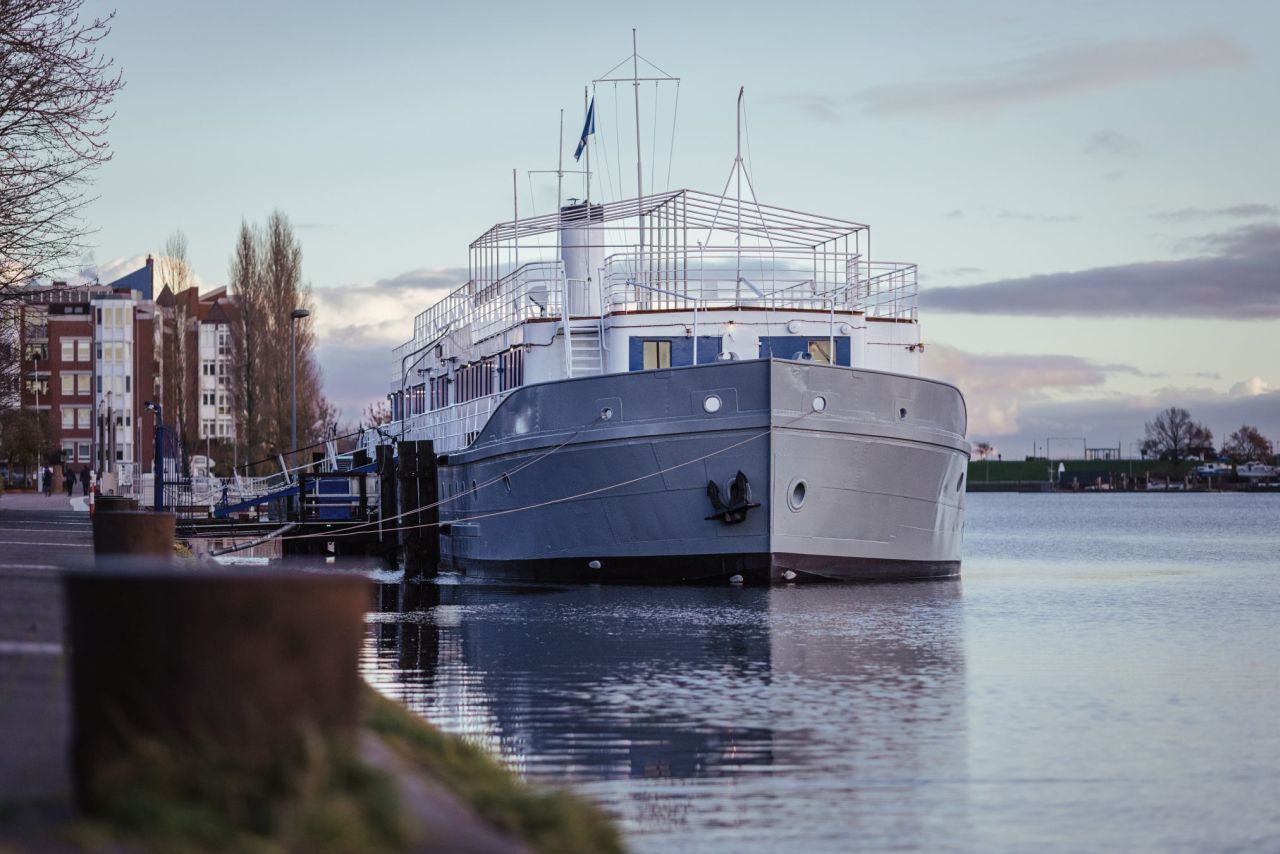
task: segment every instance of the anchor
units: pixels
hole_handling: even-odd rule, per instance
[[[744,521],[749,510],[761,506],[758,502],[752,502],[750,485],[745,474],[740,469],[730,484],[728,505],[723,499],[719,485],[713,480],[708,480],[707,493],[714,510],[712,515],[705,517],[706,520],[718,520],[726,524],[736,524]]]

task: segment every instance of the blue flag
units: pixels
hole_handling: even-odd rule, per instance
[[[580,139],[574,155],[574,160],[578,161],[586,148],[588,136],[593,135],[595,131],[594,122],[594,96],[593,96],[588,109],[586,118]]]

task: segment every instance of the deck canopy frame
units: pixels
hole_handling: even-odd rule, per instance
[[[812,266],[815,281],[830,281],[845,274],[848,258],[870,258],[870,225],[687,189],[681,189],[612,202],[591,203],[591,222],[602,226],[603,244],[599,246],[605,257],[630,256],[634,276],[646,282],[671,282],[679,270],[685,279],[696,255],[723,257],[725,253],[781,258],[793,266]],[[469,245],[469,282],[476,293],[509,275],[523,263],[558,258],[563,215],[560,211],[495,224]],[[641,249],[639,237],[642,230],[646,239]]]

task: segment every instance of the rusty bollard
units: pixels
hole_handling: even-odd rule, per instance
[[[93,542],[96,555],[144,555],[170,559],[174,554],[176,514],[145,511],[116,509],[104,511],[100,508],[93,516]]]
[[[136,569],[102,567],[68,574],[65,582],[73,719],[73,762],[76,793],[80,807],[92,811],[145,771],[134,760],[141,754],[170,756],[192,775],[204,765],[250,773],[275,773],[302,764],[307,743],[353,744],[358,718],[358,662],[364,629],[363,617],[371,594],[369,579],[351,574],[222,569],[177,570],[162,566]]]

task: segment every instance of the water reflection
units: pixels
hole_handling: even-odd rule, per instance
[[[965,653],[960,582],[914,585],[762,589],[585,587],[571,589],[443,584],[426,586],[421,603],[403,610],[397,588],[384,589],[383,612],[374,615],[364,661],[367,675],[378,688],[444,728],[465,734],[495,752],[524,774],[545,782],[572,782],[621,817],[637,848],[735,849],[797,845],[838,849],[856,831],[863,844],[954,845],[961,833],[967,748]]]

